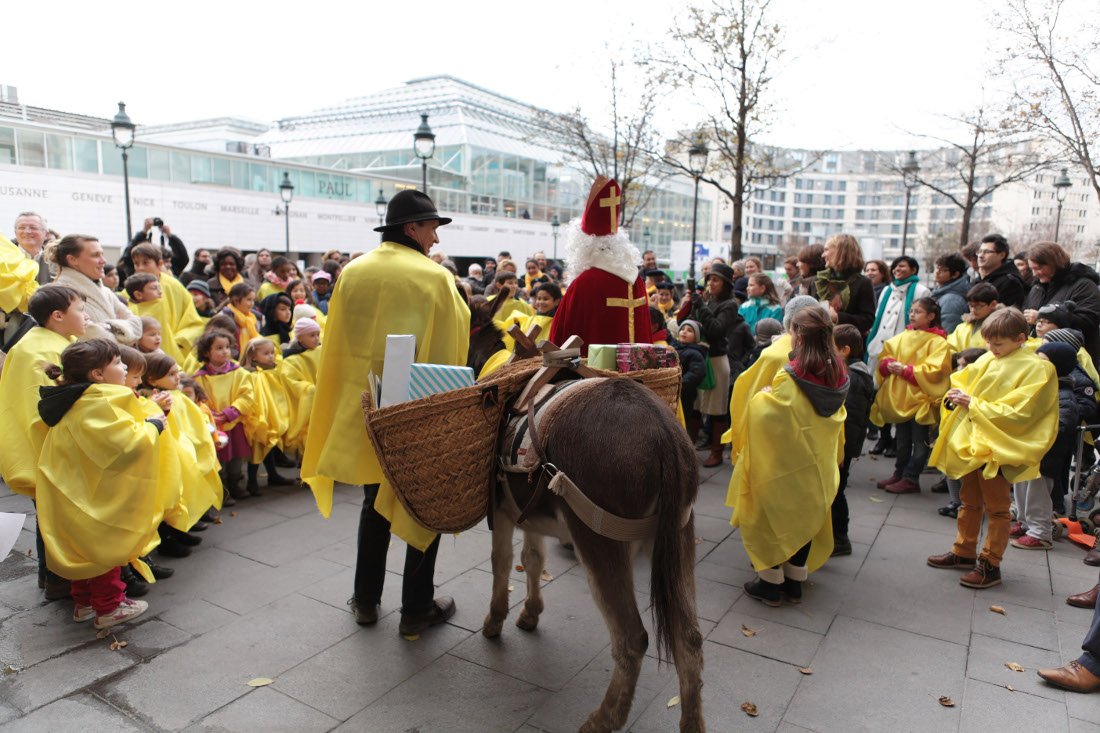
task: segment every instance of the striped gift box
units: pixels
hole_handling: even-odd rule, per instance
[[[439,393],[472,386],[475,382],[473,370],[469,367],[418,363],[413,363],[410,368],[409,389],[409,399],[412,400]]]

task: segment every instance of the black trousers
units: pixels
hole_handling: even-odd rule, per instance
[[[840,477],[837,493],[831,506],[831,514],[834,537],[847,536],[849,527],[849,508],[845,493],[848,481],[851,463],[853,459],[846,457],[839,469]]]
[[[386,574],[386,561],[390,539],[390,522],[375,510],[374,504],[379,488],[378,484],[364,485],[364,502],[362,507],[358,535],[358,548],[354,584],[354,596],[357,602],[366,605],[380,603]],[[402,585],[402,613],[415,614],[431,611],[434,595],[434,572],[439,543],[438,535],[424,553],[411,546],[407,546]]]

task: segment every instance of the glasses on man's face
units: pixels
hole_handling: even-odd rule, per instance
[[[978,249],[978,255],[986,255],[995,254],[997,251],[994,249]]]

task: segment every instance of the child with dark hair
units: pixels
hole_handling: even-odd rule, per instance
[[[796,604],[802,600],[802,582],[828,559],[834,547],[830,508],[839,484],[840,442],[846,415],[844,404],[849,387],[848,373],[833,343],[833,326],[827,313],[817,305],[797,312],[790,324],[793,357],[768,386],[753,395],[749,403],[745,443],[731,480],[725,503],[734,509],[730,524],[741,529],[741,538],[758,578],[745,585],[746,594],[770,606],[779,606],[783,599]]]
[[[695,405],[699,388],[707,375],[709,352],[707,345],[703,341],[702,325],[691,319],[684,321],[679,328],[678,336],[674,343],[679,359],[682,375],[680,400],[688,434],[692,441],[697,440],[701,426],[701,416]]]
[[[953,352],[960,352],[967,349],[975,348],[984,350],[985,342],[981,335],[981,326],[985,319],[996,310],[1004,307],[998,302],[999,294],[995,286],[987,282],[974,284],[965,295],[969,312],[963,315],[960,324],[948,335],[948,343]]]
[[[851,555],[852,549],[848,535],[849,523],[849,508],[845,493],[852,461],[860,457],[866,436],[870,413],[876,390],[873,377],[868,366],[863,362],[864,340],[858,328],[851,324],[839,324],[834,329],[833,338],[837,351],[848,369],[849,387],[845,400],[846,415],[844,426],[845,440],[843,462],[840,466],[838,490],[831,506],[831,513],[834,542],[833,556]]]
[[[124,285],[124,289],[132,303],[151,303],[163,298],[159,280],[153,275],[146,273],[137,273],[127,278]]]
[[[929,296],[912,302],[907,330],[885,341],[879,356],[876,374],[880,387],[871,411],[871,421],[881,427],[888,423],[896,426],[896,460],[893,475],[876,483],[879,488],[895,494],[920,493],[919,477],[926,465],[929,448],[929,430],[937,423],[939,403],[947,389],[950,372],[950,353],[945,334],[940,325],[940,310],[938,302]]]

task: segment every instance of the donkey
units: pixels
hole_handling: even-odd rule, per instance
[[[515,625],[526,632],[535,630],[544,606],[539,582],[545,564],[544,536],[552,536],[572,545],[587,574],[591,592],[609,629],[615,668],[602,702],[581,727],[582,733],[618,730],[626,724],[648,639],[635,601],[632,560],[639,551],[649,552],[652,560],[651,591],[659,660],[674,662],[679,678],[681,705],[680,731],[705,731],[701,701],[702,643],[695,608],[693,505],[699,483],[695,450],[666,404],[648,389],[632,380],[593,378],[567,391],[555,404],[553,421],[542,422],[541,441],[546,461],[565,473],[592,502],[611,514],[631,520],[657,514],[656,530],[652,539],[642,542],[615,541],[590,529],[560,496],[545,490],[533,501],[540,475],[510,474],[499,482],[496,505],[492,511],[492,598],[482,631],[487,638],[499,637],[508,611],[508,582],[513,560],[512,539],[520,508],[524,508],[522,562],[526,570],[527,597]],[[498,304],[475,297],[472,302],[472,334],[468,365],[478,371],[492,353],[504,346],[492,318]]]

